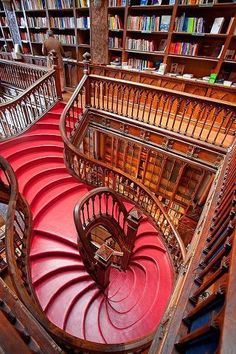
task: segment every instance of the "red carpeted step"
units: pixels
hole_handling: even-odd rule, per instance
[[[69,333],[81,338],[100,343],[124,343],[149,334],[154,330],[160,321],[172,290],[173,277],[172,266],[162,240],[154,226],[148,221],[146,217],[142,219],[137,234],[134,250],[128,269],[124,273],[116,269],[111,269],[110,283],[104,295],[98,288],[87,272],[82,262],[77,245],[77,234],[73,218],[73,210],[75,205],[91,188],[79,182],[67,172],[63,159],[63,143],[59,133],[59,121],[64,105],[59,103],[23,135],[0,144],[1,154],[8,158],[16,172],[19,183],[19,187],[30,204],[33,215],[33,232],[30,253],[30,268],[32,281],[38,300],[49,319],[55,324]],[[131,202],[123,201],[127,210],[131,210],[134,206]],[[71,121],[75,121],[79,117],[81,110],[77,109]],[[102,199],[102,210],[105,210],[105,201]],[[99,210],[97,198],[95,210]],[[109,200],[108,207],[112,207]]]

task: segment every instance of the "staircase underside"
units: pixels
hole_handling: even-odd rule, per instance
[[[0,145],[1,153],[13,167],[19,182],[20,192],[24,195],[31,207],[33,215],[33,233],[30,254],[30,271],[34,290],[43,310],[48,318],[55,324],[70,334],[83,339],[101,343],[124,343],[134,340],[152,333],[160,322],[172,291],[173,281],[173,270],[169,257],[157,231],[146,218],[142,220],[138,230],[134,251],[127,271],[123,272],[113,268],[111,272],[111,280],[105,296],[87,272],[81,260],[77,245],[77,235],[73,219],[73,210],[75,205],[85,193],[89,191],[90,187],[78,181],[68,173],[63,160],[63,145],[58,126],[60,115],[64,107],[61,103],[57,105],[25,133],[19,137],[4,142]],[[125,207],[129,210],[134,206],[124,200]]]

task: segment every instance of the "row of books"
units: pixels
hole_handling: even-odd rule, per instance
[[[42,41],[46,40],[46,34],[42,32],[38,33],[31,33],[31,41],[34,42],[44,42]]]
[[[50,23],[51,27],[54,27],[62,29],[69,28],[75,28],[75,24],[74,17],[51,17],[50,19]]]
[[[166,15],[159,17],[154,15],[152,16],[147,16],[143,15],[145,16],[129,16],[128,15],[127,24],[128,29],[133,30],[137,30],[147,32],[159,31],[166,32],[169,30],[169,29],[171,17],[172,16]]]
[[[131,0],[131,5],[138,5],[142,6],[153,5],[162,5],[162,0],[139,0],[135,1],[136,0],[132,1]],[[169,0],[166,2],[165,0],[165,5],[167,4],[171,5],[175,4],[175,0]]]
[[[113,16],[109,15],[108,18],[108,23],[109,29],[110,29],[114,30],[123,29],[123,23],[120,16],[119,15],[115,15]]]
[[[109,0],[108,6],[111,7],[119,7],[124,6],[122,7],[126,6],[126,0]]]
[[[77,28],[80,29],[90,29],[90,17],[78,17],[76,20]]]
[[[149,60],[146,60],[134,58],[129,58],[128,61],[128,66],[132,68],[132,69],[139,70],[144,70],[153,68],[154,70],[153,63],[153,62]]]
[[[29,0],[23,0],[23,5],[26,11],[27,10],[32,10],[45,9],[46,5],[45,0],[37,0],[33,1]]]
[[[73,0],[47,0],[47,3],[48,9],[60,9],[69,8],[73,7]]]
[[[34,27],[47,28],[48,26],[48,22],[46,17],[28,17],[28,23],[29,27]],[[24,26],[24,19],[21,20],[23,20],[21,25]]]
[[[76,38],[75,36],[60,34],[61,35],[57,35],[57,36],[59,40],[62,44],[71,44],[75,45],[76,43]]]
[[[127,38],[126,43],[126,48],[129,50],[149,51],[148,52],[154,51],[156,50],[156,46],[154,41],[153,40],[137,39]]]
[[[196,43],[194,44],[186,42],[178,42],[174,43],[171,43],[170,46],[169,52],[172,54],[179,54],[183,55],[194,56],[197,54],[198,48],[198,44]]]
[[[184,5],[196,5],[201,4],[199,5],[203,4],[207,5],[208,4],[210,5],[216,3],[216,0],[179,0],[179,4]]]
[[[114,37],[109,37],[109,48],[117,48],[117,49],[122,47],[122,38]]]
[[[73,7],[73,0],[23,0],[23,3],[25,10],[32,10],[45,9],[46,7],[46,3],[49,9],[56,9],[54,8],[61,9],[69,8]],[[82,8],[89,7],[90,5],[90,0],[75,0],[75,6],[78,8]],[[13,0],[13,6],[16,11],[18,11],[22,10],[21,1],[19,0]]]
[[[204,33],[205,30],[204,25],[204,20],[201,16],[200,18],[192,17],[185,17],[185,13],[182,13],[184,14],[180,17],[176,17],[174,31],[180,32],[195,33]]]
[[[90,0],[76,0],[75,5],[77,8],[85,8],[90,6]]]
[[[75,36],[61,34],[56,36],[62,44],[76,44],[76,40]],[[39,42],[39,43],[43,42],[46,38],[46,34],[41,32],[42,33],[31,33],[31,41],[34,42]]]

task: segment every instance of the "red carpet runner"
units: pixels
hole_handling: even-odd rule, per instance
[[[52,322],[72,335],[96,342],[105,343],[121,343],[133,340],[151,333],[160,322],[172,290],[173,275],[171,265],[164,246],[155,228],[144,218],[139,228],[134,251],[128,270],[124,273],[112,268],[108,297],[104,296],[85,270],[77,248],[77,237],[73,219],[73,209],[77,201],[88,191],[89,187],[77,181],[67,172],[63,160],[63,145],[58,126],[60,114],[65,106],[57,104],[51,111],[24,134],[19,137],[0,144],[0,153],[11,163],[19,181],[20,191],[25,196],[31,207],[33,214],[33,239],[30,251],[30,263],[33,285],[40,303],[47,316]],[[133,206],[129,203],[125,203],[128,210]]]

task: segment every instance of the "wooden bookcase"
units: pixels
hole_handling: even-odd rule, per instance
[[[71,87],[75,87],[78,81],[77,70],[77,63],[82,61],[84,52],[90,52],[90,9],[88,5],[90,1],[83,0],[12,0],[11,4],[18,26],[21,42],[22,51],[25,57],[34,57],[38,59],[32,62],[39,64],[47,63],[42,55],[42,44],[46,36],[46,31],[50,28],[59,39],[63,46],[65,54],[65,65],[67,86]],[[6,26],[6,17],[5,8],[2,1],[0,1],[0,48],[4,51],[12,52],[14,47],[9,27]]]
[[[189,74],[207,84],[209,83],[200,79],[208,76],[212,73],[216,73],[219,84],[225,80],[236,82],[236,3],[229,0],[196,0],[176,0],[174,4],[169,4],[170,0],[162,0],[160,5],[151,5],[153,0],[148,0],[146,5],[140,6],[140,0],[111,0],[102,0],[102,7],[92,11],[92,7],[80,7],[84,0],[75,0],[11,0],[21,39],[21,43],[25,61],[32,62],[37,64],[46,63],[45,59],[42,55],[42,43],[47,29],[51,28],[60,39],[63,44],[66,55],[65,63],[67,87],[75,87],[82,74],[82,56],[87,51],[91,51],[94,65],[106,68],[112,75],[112,70],[129,72],[129,77],[140,75],[151,75],[156,78],[165,77],[172,80],[191,80],[191,77],[183,77],[183,75]],[[139,18],[146,16],[153,16],[158,17],[169,16],[169,29],[165,31],[160,30],[160,26],[154,30],[130,29],[130,16]],[[14,46],[11,35],[11,30],[6,24],[6,15],[2,0],[0,2],[0,47],[2,51],[12,52]],[[186,18],[202,18],[204,22],[204,29],[203,33],[183,31],[177,31],[176,22],[184,13]],[[172,51],[173,43],[188,43],[197,44],[198,52],[194,55],[179,54]],[[128,39],[149,41],[153,41],[153,50],[128,49],[127,44]],[[98,31],[94,30],[91,38],[91,31],[89,25],[85,26],[79,24],[82,18],[93,18],[90,22],[97,26],[96,19],[103,22]],[[210,33],[215,19],[220,17],[224,18],[222,27],[219,33]],[[192,3],[199,1],[219,1],[216,3],[200,4]],[[134,69],[134,62],[138,59],[143,65],[140,71],[140,65]],[[123,64],[114,68],[110,63],[116,60]],[[66,3],[71,5],[60,8],[59,4]],[[163,63],[161,76],[157,69]],[[108,11],[108,18],[104,15],[104,9]],[[182,4],[183,1],[191,1],[191,4]],[[120,6],[108,6],[112,3]],[[101,56],[96,62],[96,55]],[[153,68],[146,68],[146,66],[153,66]],[[114,21],[115,25],[111,26]]]
[[[148,5],[140,5],[141,0],[131,0],[126,2],[126,6],[112,6],[108,8],[109,16],[118,17],[123,26],[120,30],[109,30],[109,38],[115,37],[120,38],[119,47],[112,48],[109,41],[109,56],[110,62],[119,62],[123,65],[120,68],[149,72],[156,74],[161,63],[161,73],[170,73],[179,77],[185,74],[192,74],[194,78],[200,78],[208,76],[212,73],[216,73],[218,79],[236,81],[236,3],[232,2],[218,2],[203,4],[196,4],[197,0],[185,0],[185,2],[191,2],[191,4],[182,4],[183,0],[177,0],[174,4],[170,5],[168,0],[162,0],[161,5],[151,5],[152,1],[146,1]],[[200,31],[188,31],[188,27],[183,31],[179,31],[177,27],[177,21],[181,19],[185,14],[185,18],[202,18],[203,26]],[[189,43],[196,46],[197,51],[195,55],[191,55],[185,51],[180,53],[173,51],[173,43]],[[140,20],[143,16],[150,17],[159,17],[160,21],[159,26],[153,30],[147,30],[141,25]],[[210,33],[215,20],[222,17],[224,18],[222,25],[218,33]],[[169,16],[169,28],[165,31],[161,30],[160,24],[163,16]],[[140,41],[147,43],[152,41],[154,49],[143,50]],[[135,43],[139,43],[135,49],[128,46],[128,41]],[[131,18],[136,18],[131,26]]]

